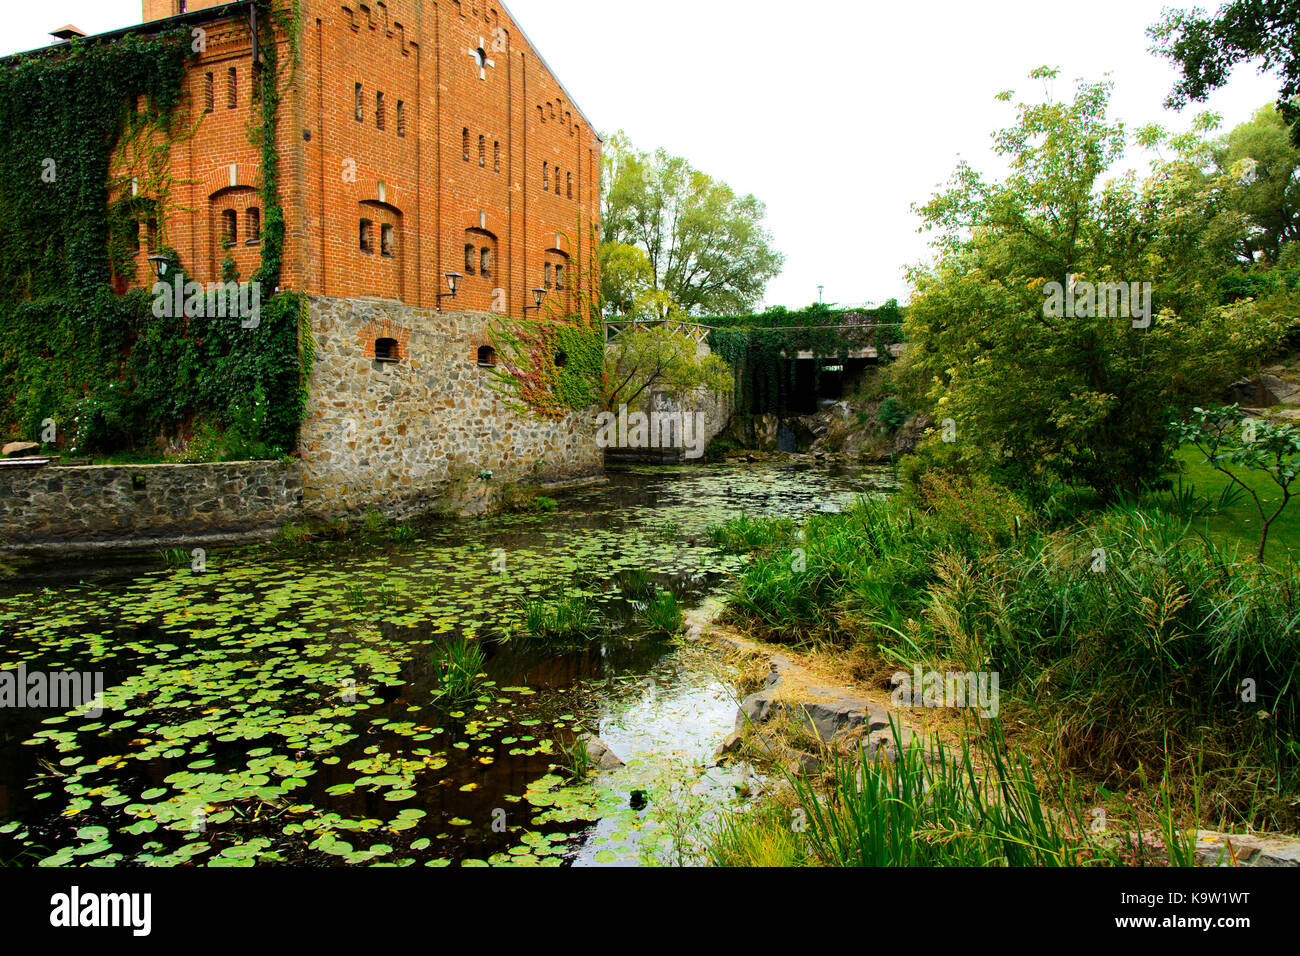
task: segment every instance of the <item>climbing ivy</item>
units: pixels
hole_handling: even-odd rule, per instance
[[[133,271],[132,224],[153,216],[163,222],[172,182],[167,162],[176,143],[193,133],[176,116],[191,36],[184,30],[104,41],[81,41],[7,62],[0,73],[0,253],[0,433],[38,441],[51,418],[57,425],[56,447],[74,453],[150,452],[160,439],[186,431],[224,431],[226,438],[207,450],[215,457],[269,456],[293,449],[305,407],[313,345],[308,326],[305,296],[278,292],[285,232],[275,145],[281,84],[277,36],[295,50],[297,16],[266,1],[261,22],[261,101],[251,133],[262,152],[263,231],[260,268],[252,278],[264,291],[259,322],[251,329],[230,318],[156,316],[147,289],[114,295],[109,278]],[[164,248],[182,276],[186,273],[174,251]],[[147,105],[142,112],[133,107],[142,95]],[[134,178],[137,189],[122,188]]]
[[[828,356],[873,346],[887,362],[888,346],[901,341],[903,314],[895,299],[872,310],[835,310],[819,304],[795,312],[778,306],[759,314],[708,318],[705,323],[714,327],[708,336],[709,347],[732,367],[736,377],[736,407],[757,414],[784,414],[794,390],[795,363],[788,360],[802,350]],[[815,365],[815,377],[819,377],[820,367]]]

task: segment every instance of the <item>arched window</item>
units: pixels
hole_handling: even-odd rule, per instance
[[[497,364],[497,354],[494,348],[490,346],[485,345],[478,348],[477,353],[477,364],[484,367],[495,367]]]
[[[400,348],[397,340],[390,338],[380,338],[376,340],[374,358],[376,362],[395,363],[400,362]]]
[[[395,230],[393,225],[388,223],[381,224],[381,254],[382,256],[391,258],[395,256]]]
[[[222,243],[224,247],[229,247],[234,246],[237,242],[238,227],[237,226],[237,215],[234,209],[227,209],[222,211]]]
[[[465,250],[465,271],[467,275],[474,275],[476,272],[476,247],[472,244],[466,244],[464,248]]]
[[[360,222],[360,250],[364,253],[373,254],[374,250],[373,233],[373,221],[364,217]]]
[[[260,214],[260,209],[256,207],[250,207],[246,209],[246,231],[247,235],[246,244],[250,245],[254,245],[260,242],[261,237]]]

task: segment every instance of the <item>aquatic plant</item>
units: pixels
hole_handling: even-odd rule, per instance
[[[470,641],[461,635],[434,650],[434,667],[438,686],[434,695],[444,703],[455,704],[468,700],[476,696],[484,678],[483,669],[486,663],[486,654],[481,644],[476,641]]]
[[[524,602],[523,615],[524,627],[533,638],[549,641],[589,640],[603,631],[603,618],[597,607],[587,598],[567,595],[552,602],[541,600]]]
[[[684,621],[684,610],[672,591],[660,590],[647,603],[642,615],[652,632],[673,636],[681,631]]]

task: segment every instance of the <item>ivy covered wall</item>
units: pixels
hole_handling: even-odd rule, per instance
[[[102,41],[80,41],[0,63],[0,395],[0,439],[24,438],[70,454],[156,456],[165,440],[188,437],[191,458],[271,457],[294,449],[304,406],[312,350],[304,298],[294,293],[277,293],[284,239],[276,140],[280,87],[293,62],[281,63],[284,47],[293,52],[294,22],[267,4],[261,27],[260,109],[254,113],[248,135],[261,147],[263,216],[261,267],[251,278],[264,290],[257,325],[206,315],[156,315],[150,290],[137,289],[120,296],[111,288],[115,273],[122,276],[123,248],[170,199],[167,163],[171,147],[193,133],[180,100],[192,43],[188,29]],[[55,442],[47,443],[49,421],[55,422]]]

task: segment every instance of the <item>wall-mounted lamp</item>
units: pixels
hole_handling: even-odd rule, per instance
[[[170,256],[162,254],[154,254],[147,257],[156,278],[160,280],[165,280],[174,265],[173,261]]]
[[[440,309],[442,299],[446,297],[456,298],[459,282],[463,277],[459,272],[447,273],[445,277],[450,291],[447,293],[440,293],[437,297]]]
[[[532,292],[536,304],[532,306],[525,305],[524,310],[525,314],[531,310],[540,310],[547,294],[547,290],[543,288],[534,288]]]

